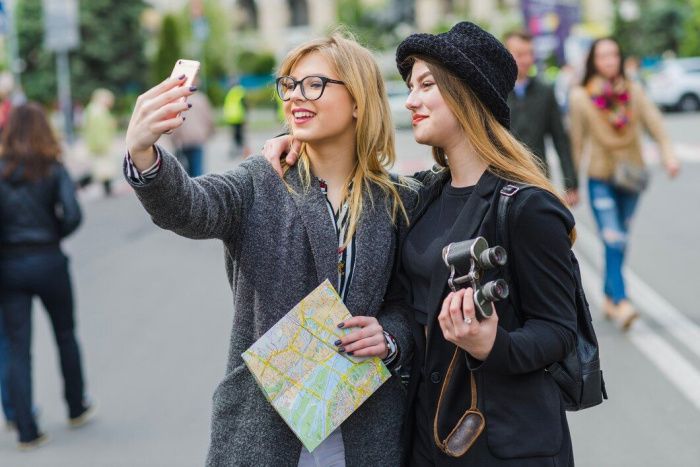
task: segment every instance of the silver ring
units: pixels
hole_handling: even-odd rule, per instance
[[[473,320],[472,319],[471,317],[465,317],[464,320],[465,324],[469,325],[470,324],[471,324]]]

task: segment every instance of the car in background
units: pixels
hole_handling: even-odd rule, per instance
[[[661,61],[655,71],[648,78],[647,85],[650,97],[657,105],[665,109],[671,109],[687,112],[700,110],[700,57],[692,58],[668,59]]]
[[[412,124],[411,113],[405,106],[406,101],[408,97],[408,89],[405,82],[398,80],[391,80],[386,82],[387,93],[394,126],[398,129],[411,128]]]

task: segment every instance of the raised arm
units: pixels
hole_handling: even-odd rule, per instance
[[[169,79],[139,96],[127,132],[127,144],[128,152],[125,162],[125,175],[156,225],[189,238],[229,238],[234,235],[244,216],[246,207],[252,202],[253,192],[250,168],[252,161],[246,161],[234,170],[221,175],[213,174],[193,179],[188,176],[174,157],[162,148],[155,145],[161,135],[180,126],[185,117],[178,114],[189,109],[188,103],[179,100],[193,93],[195,88],[182,88],[180,79]]]

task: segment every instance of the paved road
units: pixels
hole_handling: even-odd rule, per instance
[[[202,465],[206,451],[212,392],[224,372],[232,312],[230,293],[225,277],[221,245],[214,241],[189,241],[154,227],[126,186],[120,186],[114,198],[103,199],[96,188],[83,193],[86,223],[65,246],[71,255],[79,309],[79,327],[90,391],[100,402],[100,414],[94,424],[73,432],[66,427],[54,350],[45,314],[35,313],[34,359],[35,395],[41,410],[41,426],[53,436],[51,444],[33,453],[16,453],[12,434],[0,432],[0,467],[142,467]],[[640,325],[623,337],[610,324],[599,319],[600,247],[592,233],[591,216],[585,203],[575,210],[580,238],[577,248],[601,343],[604,371],[611,399],[600,407],[569,415],[578,466],[699,466],[700,410],[700,339],[696,265],[700,260],[696,233],[700,226],[696,199],[700,199],[700,166],[696,157],[700,152],[699,116],[668,116],[668,127],[681,147],[686,164],[682,177],[671,184],[659,172],[641,204],[630,248],[630,292],[644,313]],[[409,172],[430,165],[429,151],[415,144],[409,132],[399,132],[400,171]],[[227,136],[221,133],[210,145],[209,169],[219,171],[236,164],[226,156]],[[265,135],[255,134],[251,146],[259,148]]]

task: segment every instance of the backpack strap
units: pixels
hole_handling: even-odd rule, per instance
[[[496,245],[502,246],[508,254],[509,258],[508,263],[501,270],[504,280],[509,284],[509,294],[507,299],[512,305],[517,315],[517,286],[514,281],[514,277],[511,274],[512,256],[510,250],[510,243],[508,223],[508,213],[510,205],[515,195],[522,190],[528,188],[528,185],[513,182],[509,182],[501,189],[498,204],[496,222]]]

